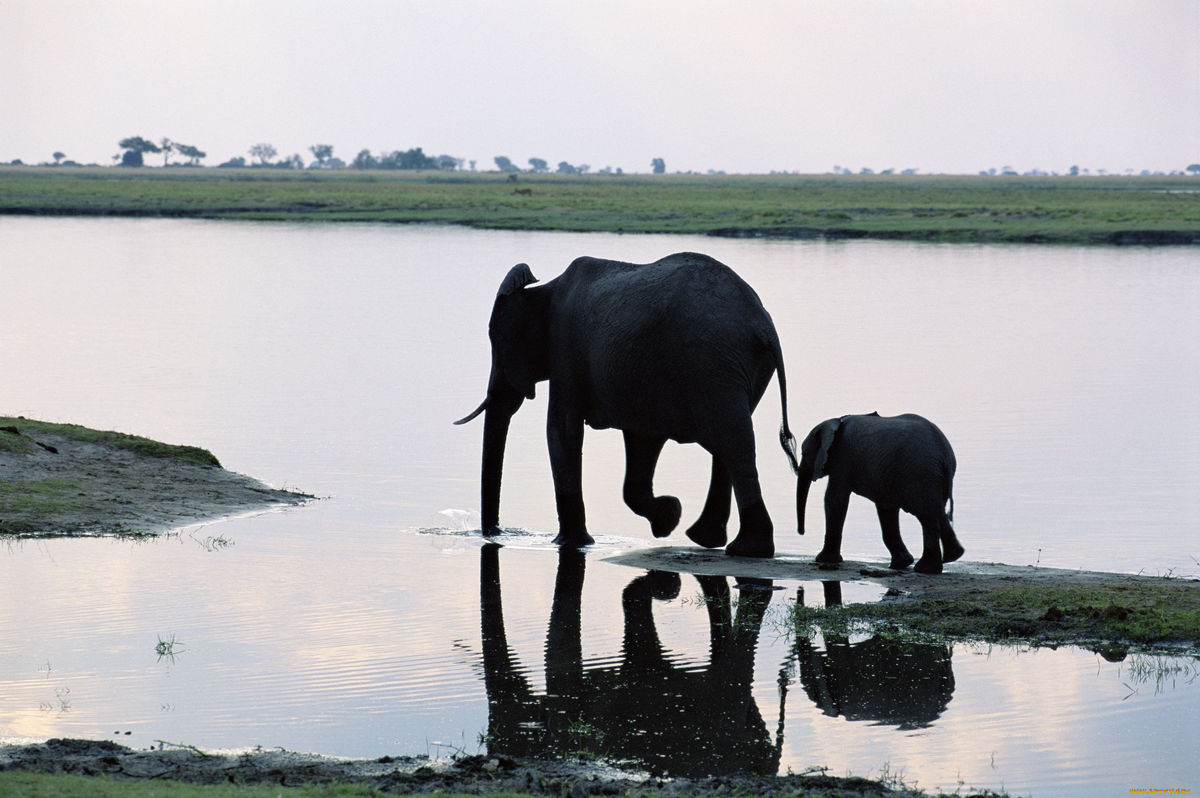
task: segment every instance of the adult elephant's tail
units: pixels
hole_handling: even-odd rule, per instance
[[[779,435],[781,445],[787,456],[793,471],[797,476],[800,470],[797,455],[797,445],[796,440],[789,427],[787,415],[787,391],[785,370],[781,347],[778,336],[772,326],[765,331],[760,332],[760,337],[763,342],[770,350],[778,376],[781,400],[782,423]]]
[[[950,468],[944,465],[943,468],[943,486],[945,501],[943,506],[946,511],[947,520],[953,530],[954,506],[954,502],[952,494],[952,490],[954,471]]]

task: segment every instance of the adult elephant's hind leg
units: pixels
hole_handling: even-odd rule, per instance
[[[943,562],[946,563],[958,560],[966,551],[959,541],[951,523],[943,512],[941,519],[941,531],[940,535],[941,539],[943,554]]]
[[[883,540],[891,555],[890,568],[898,570],[905,569],[914,562],[914,558],[905,545],[901,537],[899,522],[899,508],[891,507],[886,508],[877,503],[876,508],[882,530]]]
[[[653,493],[653,476],[658,458],[666,441],[665,437],[644,436],[626,431],[624,437],[626,452],[626,471],[623,494],[625,502],[634,512],[650,521],[654,537],[667,537],[678,525],[681,515],[681,504],[676,497],[667,495],[655,497]]]
[[[705,505],[700,516],[686,532],[687,537],[699,545],[709,548],[717,548],[725,545],[727,541],[727,525],[731,509],[732,487],[727,469],[718,458],[713,456],[710,486]]]
[[[943,570],[942,550],[940,545],[941,519],[936,515],[922,515],[918,517],[922,525],[924,550],[922,556],[913,567],[915,572],[930,574],[940,574]]]
[[[728,555],[764,558],[772,557],[775,549],[773,541],[773,525],[762,498],[755,460],[755,444],[752,425],[747,411],[743,421],[730,420],[726,433],[717,438],[712,453],[722,461],[728,472],[738,506],[740,526],[738,534],[725,548]]]

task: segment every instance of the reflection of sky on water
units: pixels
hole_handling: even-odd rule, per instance
[[[322,531],[336,505],[328,504],[240,521],[223,529],[235,545],[211,554],[186,537],[136,546],[93,540],[23,544],[3,554],[9,571],[4,600],[17,610],[0,620],[0,734],[38,737],[72,735],[111,738],[114,730],[132,730],[130,745],[166,739],[213,746],[259,744],[363,756],[427,751],[427,740],[473,751],[488,722],[481,630],[479,541],[399,533],[373,541],[352,532],[343,539]],[[901,726],[895,719],[831,712],[810,698],[790,640],[779,634],[778,621],[796,594],[797,582],[778,582],[788,589],[771,593],[753,665],[752,697],[773,741],[779,719],[781,670],[788,675],[780,766],[800,770],[813,764],[862,774],[888,764],[924,785],[952,790],[960,772],[967,783],[1051,795],[1149,776],[1186,779],[1196,755],[1195,717],[1200,704],[1195,662],[1165,660],[1191,668],[1156,695],[1153,680],[1136,686],[1128,667],[1076,649],[1028,651],[957,644],[952,655],[953,691],[931,701],[936,717]],[[499,554],[505,628],[515,665],[537,695],[546,694],[546,645],[557,574],[557,553],[547,549],[503,548]],[[581,594],[580,653],[583,669],[616,668],[624,658],[622,593],[642,571],[606,563],[590,555]],[[676,598],[652,603],[654,626],[671,663],[689,672],[709,668],[710,627],[700,583],[684,575]],[[159,635],[175,634],[186,649],[173,664],[158,659],[154,649]],[[806,604],[821,604],[824,593],[816,583],[803,583]],[[87,573],[108,574],[93,591],[77,589]],[[70,689],[66,712],[55,704],[60,689]],[[845,600],[871,598],[846,584]],[[827,643],[819,634],[813,642],[820,657]],[[861,634],[850,639],[851,649],[869,642]],[[897,664],[891,673],[914,673]]]
[[[8,376],[0,411],[116,429],[212,448],[228,467],[333,498],[306,508],[204,527],[194,535],[137,544],[100,540],[22,542],[0,553],[0,735],[112,737],[144,746],[157,737],[210,746],[260,744],[344,754],[424,753],[432,740],[472,750],[488,719],[480,661],[479,542],[471,537],[412,534],[445,508],[476,509],[480,428],[449,425],[481,399],[487,372],[486,318],[498,279],[512,262],[527,261],[544,280],[582,253],[647,260],[684,247],[709,252],[733,265],[757,288],[780,330],[789,369],[792,425],[799,432],[828,416],[852,411],[921,412],[943,426],[959,454],[955,517],[970,559],[1042,564],[1103,569],[1192,569],[1200,448],[1193,411],[1200,394],[1200,280],[1191,251],[756,242],[641,236],[493,233],[427,228],[0,219],[0,265],[15,298],[0,321],[0,369]],[[1121,666],[1075,650],[991,653],[955,646],[953,696],[933,725],[909,730],[824,715],[796,681],[788,689],[781,765],[863,773],[888,763],[927,786],[953,790],[959,770],[967,784],[1058,794],[1074,784],[1140,786],[1146,779],[1195,776],[1198,687],[1182,683],[1158,696],[1145,687],[1128,698]],[[501,521],[534,532],[501,551],[507,638],[534,691],[545,691],[545,643],[555,586],[556,555],[540,541],[556,520],[544,439],[544,395],[513,418]],[[651,543],[649,531],[620,501],[622,451],[617,433],[589,431],[584,461],[589,523],[611,551]],[[622,633],[621,592],[640,572],[600,562],[594,554],[582,590],[580,651],[588,666],[620,661]],[[761,473],[782,549],[812,555],[821,536],[789,533],[794,482],[775,440],[778,398],[772,387],[757,415]],[[659,638],[677,663],[702,669],[708,661],[709,631],[697,581],[684,576],[678,599],[653,604]],[[658,488],[681,497],[686,518],[699,510],[708,483],[708,458],[695,447],[668,446],[659,467]],[[754,663],[753,696],[773,733],[788,644],[773,631],[769,608]],[[847,523],[846,553],[884,560],[874,511],[856,500]],[[157,637],[172,633],[187,646],[173,664],[155,657]],[[199,542],[217,533],[234,545],[209,552]],[[793,584],[770,599],[774,608],[795,597]],[[820,486],[808,512],[820,529]]]

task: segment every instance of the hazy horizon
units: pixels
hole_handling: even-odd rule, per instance
[[[196,145],[212,167],[263,141],[311,161],[310,144],[333,144],[336,156],[348,162],[360,151],[423,149],[429,155],[449,154],[490,170],[499,154],[526,168],[530,158],[649,173],[651,158],[664,158],[667,171],[824,172],[839,167],[966,173],[1009,166],[1016,170],[1177,170],[1200,161],[1200,3],[1164,2],[1146,6],[1112,2],[757,3],[614,2],[587,8],[537,0],[499,4],[476,2],[347,3],[335,8],[308,0],[237,3],[73,2],[12,0],[0,4],[1,161],[49,162],[55,150],[80,163],[110,164],[119,139],[135,135]]]

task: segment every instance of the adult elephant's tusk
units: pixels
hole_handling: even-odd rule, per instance
[[[483,401],[472,413],[465,417],[454,422],[455,425],[462,425],[468,423],[485,410],[489,403],[490,398],[485,398]]]

